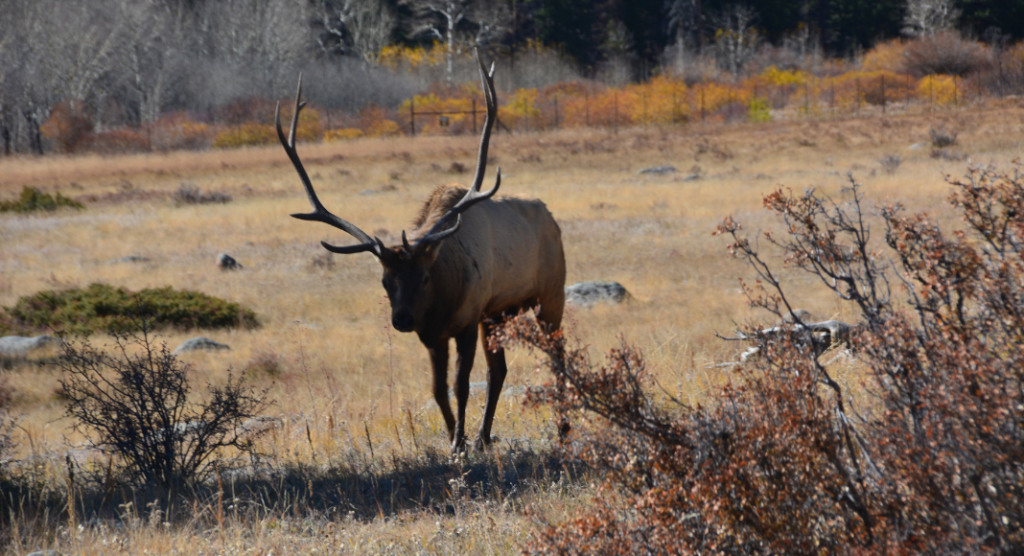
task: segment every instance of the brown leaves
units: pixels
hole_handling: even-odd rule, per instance
[[[787,234],[766,237],[790,263],[815,276],[840,297],[860,306],[862,319],[855,346],[866,367],[873,397],[872,410],[854,414],[844,391],[817,361],[813,350],[792,335],[745,334],[760,341],[760,356],[737,368],[734,383],[711,394],[705,408],[654,400],[640,353],[624,343],[597,369],[579,348],[567,349],[563,339],[545,336],[533,320],[521,317],[508,323],[499,342],[525,344],[546,353],[555,382],[543,394],[563,422],[575,424],[562,442],[563,454],[602,475],[606,496],[594,500],[594,510],[569,522],[545,528],[530,549],[548,554],[823,554],[1018,553],[1024,549],[1024,325],[1024,178],[1018,161],[1012,173],[972,169],[950,199],[969,225],[967,231],[946,234],[923,215],[904,216],[899,205],[883,208],[889,256],[872,250],[857,183],[851,184],[852,201],[839,205],[810,191],[800,195],[778,190],[765,197],[765,205],[787,223]],[[782,314],[792,310],[783,285],[734,220],[727,217],[714,233],[731,236],[730,253],[747,261],[758,277],[754,286],[744,288],[752,304]],[[880,261],[895,258],[909,306],[889,300],[889,269]]]

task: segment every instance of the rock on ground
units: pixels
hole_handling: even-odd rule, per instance
[[[34,337],[8,336],[0,338],[0,356],[8,356],[17,357],[24,356],[33,351],[45,348],[51,345],[60,345],[63,341],[59,338],[47,335],[43,335]]]
[[[665,166],[660,166],[642,169],[643,170],[638,171],[638,175],[652,174],[659,175],[663,174],[674,173],[678,171],[674,166],[668,165],[663,165]]]
[[[142,263],[151,261],[151,259],[147,257],[136,255],[130,255],[108,261],[107,260],[107,264],[130,263]]]
[[[172,352],[172,355],[178,355],[186,352],[200,350],[231,350],[230,346],[223,344],[202,336],[198,336],[185,341]]]
[[[239,263],[232,257],[225,253],[218,254],[218,265],[221,270],[236,270],[241,269],[244,267]]]
[[[619,282],[587,281],[571,285],[565,288],[566,302],[577,306],[590,307],[598,303],[619,304],[629,299],[630,294]]]

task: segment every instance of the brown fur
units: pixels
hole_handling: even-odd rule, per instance
[[[438,186],[430,195],[421,207],[418,214],[412,223],[414,229],[428,229],[464,196],[467,190],[459,184],[450,184]]]
[[[395,322],[409,322],[408,315],[413,315],[413,329],[430,353],[434,379],[433,391],[456,449],[460,449],[464,439],[465,409],[477,338],[483,343],[488,366],[488,397],[479,436],[479,443],[489,444],[491,423],[507,369],[503,351],[487,351],[487,338],[495,321],[520,310],[535,309],[539,319],[553,330],[559,329],[565,300],[564,287],[566,270],[560,229],[542,201],[510,198],[484,200],[463,213],[461,226],[455,234],[423,253],[409,252],[401,244],[390,249],[398,258],[381,258]],[[466,188],[445,185],[435,189],[421,208],[410,240],[414,243],[466,194]],[[449,404],[447,377],[449,339],[455,339],[459,357],[455,387],[458,413],[453,415]]]

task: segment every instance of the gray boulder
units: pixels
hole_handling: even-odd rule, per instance
[[[665,174],[674,173],[678,171],[674,166],[668,165],[663,165],[665,166],[660,166],[642,169],[643,170],[638,171],[638,175],[643,175],[647,174],[656,175],[661,175]]]
[[[244,421],[237,427],[236,434],[242,438],[251,438],[276,428],[282,427],[284,423],[281,418],[270,416],[255,416]]]
[[[36,551],[28,554],[27,556],[63,556],[63,554],[55,550],[42,550],[40,551]]]
[[[225,253],[218,254],[218,260],[217,264],[220,269],[225,271],[230,270],[238,270],[244,267],[233,258]]]
[[[185,341],[172,352],[172,355],[178,355],[186,352],[200,350],[231,350],[230,346],[223,344],[202,336],[198,336]]]
[[[130,263],[142,263],[151,261],[151,259],[147,257],[136,255],[130,255],[108,261],[107,260],[107,264]]]
[[[587,308],[599,303],[618,304],[628,300],[631,295],[619,282],[587,281],[571,285],[565,288],[566,299],[567,303]]]
[[[19,357],[24,356],[33,351],[45,348],[54,345],[60,345],[63,341],[59,338],[47,335],[42,335],[34,337],[8,336],[0,338],[0,356]]]
[[[511,401],[520,398],[528,392],[526,386],[508,386],[503,390],[500,400]],[[483,381],[479,382],[470,382],[469,399],[481,397],[485,397],[487,389],[487,383]],[[421,409],[425,411],[437,407],[436,403],[432,398]],[[455,398],[455,393],[453,388],[449,388],[449,399],[454,402]]]

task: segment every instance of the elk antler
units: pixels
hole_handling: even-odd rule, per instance
[[[461,224],[461,214],[474,205],[491,197],[498,191],[501,181],[500,166],[497,172],[495,185],[489,190],[485,192],[480,192],[480,187],[484,179],[490,135],[497,116],[497,107],[495,87],[493,82],[494,64],[492,63],[489,71],[485,68],[480,52],[476,51],[477,60],[479,65],[485,98],[486,106],[486,113],[483,132],[479,149],[477,167],[473,183],[466,195],[433,225],[429,231],[418,240],[414,248],[419,251],[431,244],[436,243],[453,234],[458,230]],[[403,243],[408,250],[412,248],[407,241],[403,230]],[[456,219],[454,224],[449,228],[445,229],[452,218]]]
[[[295,147],[296,130],[300,110],[306,106],[306,102],[301,102],[302,76],[300,72],[294,112],[289,135],[287,141],[282,130],[280,115],[280,102],[277,103],[275,118],[277,135],[289,158],[293,164],[302,182],[309,200],[314,209],[313,213],[299,213],[290,215],[301,220],[322,222],[340,229],[351,235],[361,242],[357,245],[338,247],[322,241],[322,245],[328,250],[335,253],[348,254],[368,251],[380,258],[385,249],[384,245],[379,238],[373,238],[354,225],[330,213],[321,203],[316,194],[309,178],[297,154]]]

